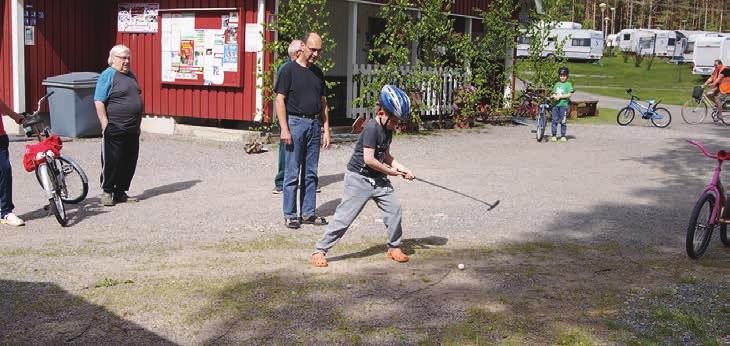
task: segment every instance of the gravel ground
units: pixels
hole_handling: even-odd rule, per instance
[[[635,250],[645,247],[683,259],[685,228],[693,203],[712,173],[713,163],[684,141],[689,137],[703,141],[709,149],[730,148],[728,128],[707,124],[694,127],[679,125],[661,130],[638,121],[630,127],[570,125],[568,143],[537,143],[530,128],[522,126],[493,127],[396,137],[391,151],[420,177],[491,203],[499,199],[500,205],[490,211],[478,202],[419,182],[393,181],[404,210],[404,236],[417,246],[436,246],[448,249],[488,246],[505,242],[518,244],[538,241],[580,243],[614,243]],[[203,277],[206,285],[240,274],[230,263],[207,257],[217,249],[246,248],[233,254],[235,261],[263,261],[272,267],[240,265],[242,271],[253,270],[264,278],[270,271],[296,279],[300,267],[312,274],[308,264],[309,248],[323,230],[311,225],[294,232],[283,227],[280,195],[271,195],[277,151],[247,156],[239,144],[226,144],[144,134],[138,168],[130,193],[142,201],[108,208],[99,205],[99,139],[67,142],[62,152],[78,160],[92,180],[89,199],[71,210],[71,226],[62,229],[43,209],[44,197],[33,175],[24,172],[20,163],[24,143],[11,143],[16,213],[27,221],[25,228],[0,227],[0,295],[16,295],[19,291],[66,292],[95,298],[94,283],[106,277],[140,282],[129,284],[130,290],[138,289],[151,307],[166,303],[155,300],[154,284],[175,285],[178,279]],[[381,249],[354,250],[349,244],[386,239],[378,208],[369,204],[332,255],[341,257],[331,268],[334,277],[359,273],[357,260]],[[319,213],[330,218],[341,197],[343,171],[352,150],[352,143],[337,146],[321,154],[320,170],[322,193],[318,194]],[[132,320],[179,341],[193,337],[178,321],[143,310],[129,312]],[[277,242],[296,241],[294,245],[277,248],[287,252],[287,263],[270,262],[266,251],[272,238]],[[410,280],[411,263],[400,271],[401,281],[389,280],[376,270],[361,280],[384,279],[397,289]],[[128,319],[124,291],[121,287],[110,303],[115,315]],[[714,239],[707,256],[723,261],[729,255]],[[87,336],[84,342],[103,341],[104,332]],[[83,323],[67,328],[75,334],[86,332]],[[46,325],[39,324],[27,335],[42,335]],[[52,320],[55,326],[65,322],[61,313]],[[106,296],[99,296],[95,303],[106,307]],[[134,325],[121,327],[125,332],[142,329]],[[187,305],[172,302],[173,312]],[[70,341],[53,336],[48,342]],[[155,336],[142,336],[138,340],[151,341]],[[227,330],[225,324],[212,329]],[[246,251],[260,252],[251,257]],[[442,313],[429,310],[429,316]]]
[[[712,150],[730,147],[726,128],[708,124],[700,126],[658,129],[647,126],[570,126],[568,143],[536,143],[529,127],[488,127],[476,130],[441,132],[426,136],[399,136],[394,140],[393,153],[420,177],[491,203],[500,199],[500,205],[491,211],[477,202],[423,183],[393,180],[404,209],[404,228],[406,237],[443,236],[454,242],[528,241],[543,238],[553,240],[614,240],[680,248],[686,221],[695,198],[712,173],[713,163],[684,141],[689,137],[701,140]],[[76,140],[65,145],[64,153],[76,159],[91,178],[89,198],[77,208],[71,208],[71,227],[61,228],[43,210],[43,195],[33,176],[23,171],[20,162],[24,143],[12,143],[10,149],[14,170],[14,197],[17,214],[28,221],[24,228],[0,227],[0,238],[4,245],[36,247],[48,242],[68,243],[100,240],[124,243],[139,241],[183,245],[189,242],[210,242],[233,235],[242,239],[250,239],[274,233],[286,236],[303,234],[316,235],[322,230],[311,226],[295,232],[284,229],[281,211],[281,195],[271,195],[277,150],[257,155],[246,155],[238,145],[144,135],[136,176],[129,194],[143,199],[140,203],[105,208],[99,205],[99,140]],[[341,196],[343,171],[352,149],[351,143],[323,152],[320,164],[322,193],[318,194],[319,214],[331,216]],[[368,206],[345,238],[378,235],[380,214],[375,206]]]

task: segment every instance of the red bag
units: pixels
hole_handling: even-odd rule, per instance
[[[60,157],[60,152],[62,148],[62,143],[60,137],[56,135],[53,135],[38,143],[26,145],[26,150],[23,156],[23,164],[26,171],[33,172],[38,165],[45,162],[45,159],[36,160],[36,154],[40,152],[44,152],[49,150],[52,151],[55,157]]]

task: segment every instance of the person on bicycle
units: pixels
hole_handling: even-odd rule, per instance
[[[575,91],[572,85],[568,80],[569,75],[569,71],[567,67],[561,67],[558,69],[559,81],[554,84],[552,96],[557,102],[552,110],[552,118],[551,131],[552,133],[551,142],[557,142],[557,126],[560,122],[561,132],[560,142],[566,142],[567,120],[567,115],[570,101],[569,99]]]
[[[719,93],[718,97],[715,98],[715,103],[718,111],[718,115],[722,115],[722,106],[724,102],[730,100],[730,68],[725,68],[720,72],[719,77],[715,83],[713,83],[713,86],[716,87]]]
[[[394,158],[390,151],[393,131],[399,122],[410,120],[410,100],[404,91],[392,85],[385,85],[380,92],[379,105],[375,118],[370,120],[361,132],[344,176],[344,195],[341,202],[336,209],[333,222],[329,225],[317,244],[311,258],[312,265],[316,267],[327,267],[326,254],[342,237],[369,200],[372,199],[384,213],[383,219],[388,232],[387,257],[397,262],[406,262],[410,259],[400,248],[402,235],[401,216],[401,206],[395,196],[394,190],[387,176],[401,176],[407,180],[415,179],[414,173]]]
[[[716,102],[716,99],[715,99],[719,92],[719,88],[715,86],[715,83],[719,81],[722,77],[721,72],[725,67],[720,59],[716,59],[714,62],[714,67],[713,71],[711,75],[703,85],[705,87],[709,87],[708,91],[706,92],[706,96],[712,101]]]
[[[12,201],[12,171],[9,159],[9,139],[4,129],[2,121],[0,121],[0,223],[15,226],[23,226],[25,222],[13,213],[14,205]],[[14,120],[18,124],[22,124],[23,117],[15,112],[2,102],[0,102],[0,114],[6,114]]]

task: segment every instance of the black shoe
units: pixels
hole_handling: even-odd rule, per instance
[[[285,225],[287,228],[294,229],[299,229],[301,225],[299,220],[297,219],[299,218],[293,218],[289,219],[285,219]]]
[[[125,192],[115,192],[113,195],[113,199],[115,203],[134,203],[139,201],[137,198],[128,196]]]
[[[321,226],[329,224],[328,223],[328,221],[323,217],[313,216],[309,216],[307,217],[303,217],[301,221],[302,224],[309,224]]]

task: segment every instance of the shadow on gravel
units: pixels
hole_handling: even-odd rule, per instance
[[[0,344],[62,344],[66,343],[83,344],[118,344],[175,345],[172,342],[136,324],[122,318],[97,305],[89,303],[77,296],[72,295],[53,283],[45,282],[28,282],[0,280]]]
[[[81,222],[89,217],[106,213],[109,211],[102,206],[98,197],[88,198],[78,204],[65,204],[68,221],[67,226],[70,227]],[[47,217],[54,218],[47,205],[37,209],[18,216],[25,221],[37,220],[42,219]]]
[[[447,238],[435,236],[424,237],[426,238],[403,239],[401,246],[403,252],[410,255],[415,253],[414,249],[428,249],[434,246],[443,246],[447,244],[448,240]],[[328,259],[329,262],[333,262],[351,259],[362,258],[386,253],[388,249],[386,244],[377,245],[364,250],[353,253],[333,257]]]
[[[136,197],[140,200],[144,200],[149,199],[165,194],[170,194],[189,189],[198,184],[202,182],[202,180],[191,180],[187,181],[179,182],[165,185],[146,190]]]
[[[334,215],[337,207],[341,202],[341,198],[337,198],[337,199],[332,200],[320,205],[317,209],[317,215],[324,217],[328,217]]]
[[[320,188],[343,181],[344,177],[344,173],[337,173],[339,174],[334,174],[322,176],[319,177],[319,186]]]
[[[546,228],[547,240],[580,241],[592,242],[601,241],[616,241],[621,244],[646,246],[667,247],[675,254],[684,254],[684,245],[687,225],[691,211],[704,186],[710,182],[716,164],[714,160],[707,158],[694,146],[681,139],[666,140],[666,150],[660,154],[643,156],[640,152],[628,155],[625,160],[637,162],[663,172],[664,177],[646,181],[646,188],[632,190],[631,194],[644,202],[633,204],[601,203],[578,210],[557,215]],[[719,236],[715,230],[710,247],[705,255],[715,258],[730,258],[730,251],[719,244]],[[730,140],[702,139],[701,141],[710,152],[714,153],[721,148],[730,148]],[[723,180],[727,184],[730,180],[727,173],[722,173]],[[630,179],[643,179],[638,174]],[[730,168],[726,163],[725,172]]]

